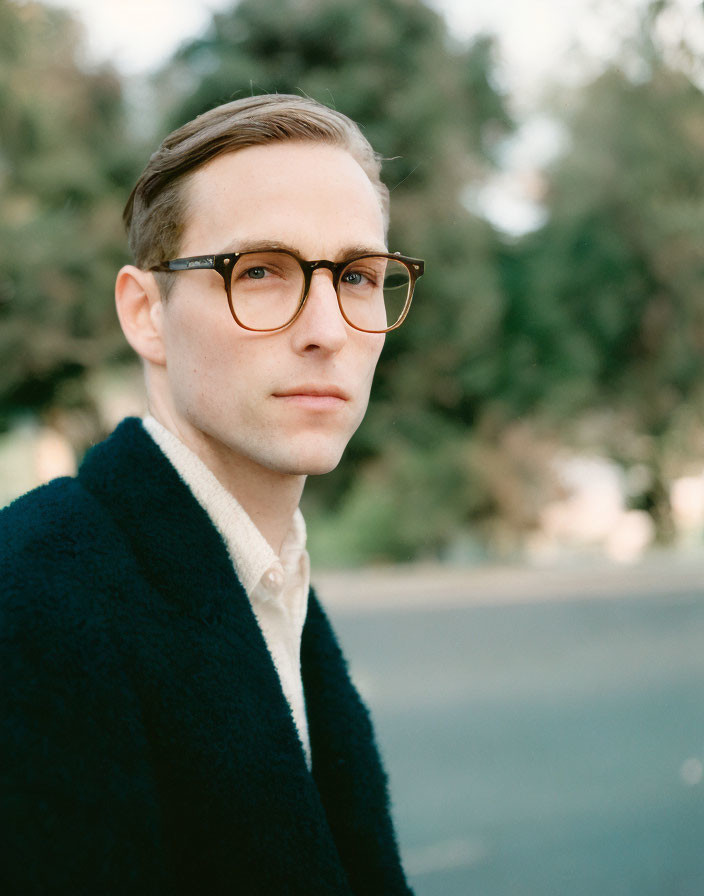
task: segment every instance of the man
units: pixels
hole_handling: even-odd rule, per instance
[[[3,894],[408,894],[393,834],[385,782],[367,714],[354,689],[324,613],[309,587],[304,525],[298,506],[306,475],[333,470],[363,416],[385,333],[403,321],[423,262],[386,251],[387,193],[379,178],[379,161],[356,126],[343,116],[302,97],[263,95],[214,109],[170,135],[149,161],[124,211],[134,261],[116,277],[116,305],[125,336],[144,362],[149,414],[144,421],[128,420],[88,453],[76,479],[58,479],[17,501],[0,515],[3,670],[7,706],[3,714]]]

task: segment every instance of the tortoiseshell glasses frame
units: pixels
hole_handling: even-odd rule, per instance
[[[241,328],[255,332],[273,332],[284,329],[298,318],[309,294],[313,273],[321,269],[329,269],[337,296],[339,309],[344,319],[352,328],[368,333],[384,333],[400,327],[406,317],[413,297],[416,281],[424,272],[424,261],[397,253],[372,253],[359,255],[338,262],[322,259],[309,261],[286,249],[264,247],[260,249],[219,254],[194,256],[171,259],[150,267],[149,271],[167,273],[195,270],[215,270],[222,277],[232,317]],[[241,299],[233,300],[233,274],[240,271],[248,289],[262,283],[263,276],[248,277],[252,272],[266,276],[270,270],[264,262],[272,258],[279,267],[272,266],[273,280],[287,283],[292,288],[286,297],[291,303],[285,321],[274,326],[255,326],[243,321],[236,306]],[[357,320],[350,319],[350,306],[355,306],[362,284],[353,279],[361,276],[369,285],[378,270],[383,281],[384,312],[393,311],[391,324],[385,319],[385,326],[379,326],[379,321],[364,321],[357,307],[352,315],[358,314]],[[381,292],[377,283],[366,286],[369,296],[376,287],[376,296]],[[387,296],[393,296],[393,309],[387,308]],[[247,269],[246,262],[249,257],[257,263]],[[341,286],[346,295],[341,297]]]

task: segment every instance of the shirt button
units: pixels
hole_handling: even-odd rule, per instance
[[[284,578],[283,571],[276,567],[272,567],[265,572],[262,577],[262,584],[267,591],[274,592],[278,592],[282,590],[284,583]]]

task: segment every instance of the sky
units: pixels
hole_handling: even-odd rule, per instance
[[[638,11],[648,0],[425,0],[445,16],[451,33],[463,40],[486,30],[498,36],[497,70],[501,86],[510,95],[515,115],[526,122],[506,149],[503,174],[470,200],[478,210],[506,232],[518,234],[541,224],[541,209],[527,196],[536,170],[561,148],[560,133],[546,120],[532,112],[544,86],[558,77],[562,83],[581,80],[614,55],[622,35],[631,31]],[[142,75],[159,68],[179,45],[205,29],[213,12],[230,7],[234,0],[44,0],[74,11],[86,26],[88,61],[111,61],[124,75]],[[704,17],[701,0],[676,0],[675,13],[663,23],[667,39],[675,43],[683,34],[704,60]]]
[[[564,64],[576,39],[596,56],[608,55],[624,26],[644,0],[498,0],[429,0],[430,4],[444,14],[452,31],[460,37],[466,37],[483,30],[489,30],[499,34],[502,53],[513,85],[537,81],[558,64]],[[73,9],[86,24],[92,53],[95,59],[110,58],[125,73],[139,73],[155,68],[168,57],[179,44],[205,28],[213,11],[229,7],[233,0],[48,0],[54,4]],[[698,0],[678,0],[679,6],[691,15],[696,15]]]

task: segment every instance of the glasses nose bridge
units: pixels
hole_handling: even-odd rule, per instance
[[[305,298],[307,298],[311,287],[313,274],[319,270],[326,270],[330,271],[333,288],[337,291],[340,272],[345,265],[324,259],[305,261],[300,262],[304,272],[305,286]]]

